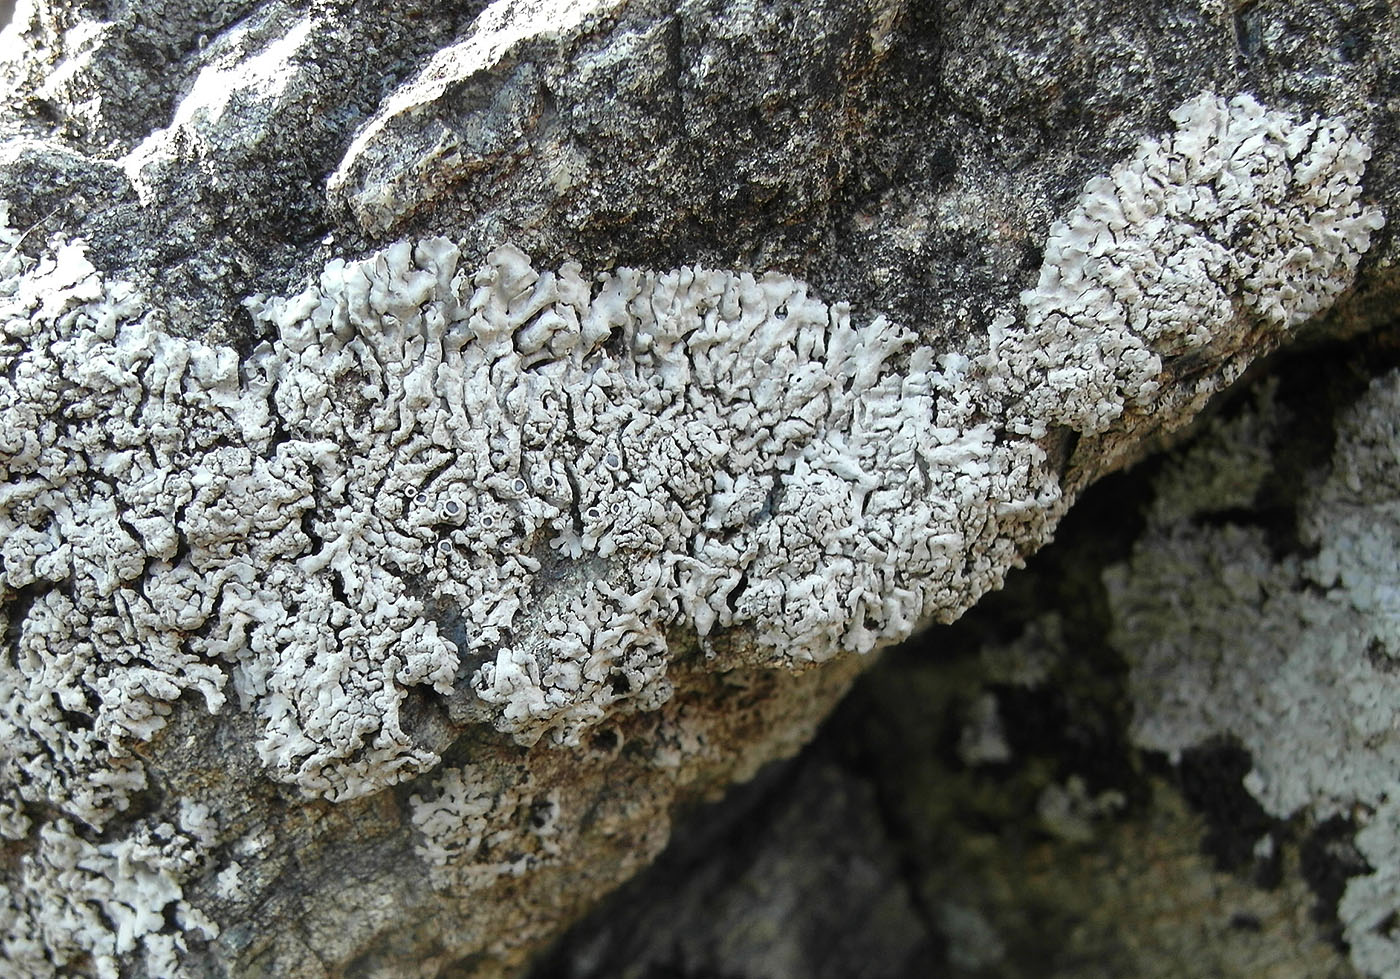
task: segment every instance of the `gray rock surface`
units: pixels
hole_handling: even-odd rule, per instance
[[[841,2],[786,5],[524,0],[366,9],[346,3],[149,3],[22,3],[0,42],[0,200],[5,200],[0,307],[0,603],[9,656],[0,667],[0,826],[5,842],[0,954],[20,975],[505,975],[519,968],[544,939],[662,848],[672,812],[798,748],[873,652],[965,611],[1046,538],[1083,487],[1166,439],[1259,357],[1311,329],[1364,330],[1394,303],[1395,93],[1396,14],[1387,4],[1001,6]],[[967,757],[997,757],[996,731],[972,732]],[[1082,800],[1065,787],[1060,824],[1073,835]],[[892,900],[889,944],[907,932]]]

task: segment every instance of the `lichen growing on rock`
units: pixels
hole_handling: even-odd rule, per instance
[[[1008,428],[1040,438],[1056,422],[1088,436],[1102,432],[1126,410],[1161,410],[1163,397],[1181,395],[1160,390],[1164,358],[1209,351],[1223,358],[1261,321],[1279,330],[1295,327],[1326,308],[1353,279],[1357,261],[1384,220],[1379,209],[1362,204],[1359,184],[1370,149],[1339,120],[1302,119],[1266,110],[1247,94],[1227,102],[1207,93],[1173,111],[1176,132],[1160,141],[1146,141],[1108,176],[1089,181],[1070,219],[1053,225],[1036,287],[1023,293],[1024,327],[1017,330],[1009,313],[993,325],[989,388],[1008,402]],[[1208,387],[1174,411],[1197,411]],[[1235,316],[1233,303],[1240,303],[1253,315]]]
[[[520,876],[559,853],[559,843],[553,838],[558,802],[548,793],[538,794],[530,780],[507,782],[470,765],[443,769],[433,777],[429,797],[414,794],[411,799],[413,825],[422,839],[416,853],[429,866],[429,878],[434,886],[462,891],[475,890],[503,875]]]
[[[1159,478],[1161,494],[1131,561],[1107,575],[1115,622],[1114,642],[1128,660],[1135,708],[1132,736],[1140,746],[1173,754],[1222,738],[1234,739],[1253,759],[1243,787],[1275,818],[1303,817],[1317,825],[1334,818],[1357,821],[1356,846],[1372,870],[1350,880],[1337,910],[1353,962],[1365,975],[1390,976],[1400,969],[1400,946],[1391,927],[1400,904],[1394,869],[1400,865],[1394,775],[1400,755],[1400,691],[1395,663],[1400,656],[1400,598],[1396,589],[1400,540],[1400,472],[1395,447],[1400,441],[1400,373],[1391,372],[1376,381],[1340,419],[1330,466],[1306,475],[1296,518],[1297,547],[1281,554],[1264,527],[1208,517],[1213,513],[1233,514],[1256,497],[1269,468],[1261,464],[1260,446],[1286,440],[1289,422],[1266,388],[1257,405],[1215,428]]]
[[[483,717],[525,746],[544,738],[567,747],[608,716],[657,707],[669,698],[670,635],[697,634],[720,665],[799,666],[900,641],[925,621],[957,617],[1048,535],[1068,502],[1042,441],[1055,426],[1098,436],[1130,409],[1178,424],[1222,381],[1210,374],[1168,404],[1162,359],[1186,349],[1206,351],[1222,372],[1327,305],[1350,280],[1380,213],[1358,202],[1365,148],[1340,122],[1305,121],[1205,95],[1177,112],[1178,133],[1088,186],[1070,221],[1053,229],[1038,285],[970,349],[935,351],[881,315],[862,325],[790,276],[701,269],[540,272],[508,244],[472,271],[444,238],[397,243],[358,261],[334,260],[300,293],[247,301],[264,340],[247,354],[176,336],[130,287],[94,269],[76,242],[24,259],[13,231],[0,285],[0,476],[0,597],[14,656],[0,667],[0,756],[7,774],[0,824],[22,839],[32,811],[54,813],[40,832],[85,844],[146,784],[134,745],[154,738],[185,695],[219,713],[231,698],[258,722],[256,753],[271,777],[335,802],[358,798],[433,768],[441,758],[405,724],[400,710],[415,687],[451,702],[461,724]],[[461,770],[440,787],[427,854],[475,850],[439,824],[482,816]],[[12,933],[58,925],[28,903],[14,905]],[[46,940],[63,966],[72,947],[97,954],[101,940],[75,924],[82,941]],[[179,881],[199,849],[152,872]],[[741,630],[753,642],[725,653],[720,631]],[[175,882],[151,906],[153,914],[179,899]]]

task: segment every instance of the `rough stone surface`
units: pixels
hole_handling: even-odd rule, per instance
[[[525,0],[365,9],[344,3],[21,3],[0,44],[3,264],[0,268],[0,620],[10,653],[0,668],[1,955],[26,975],[501,975],[665,844],[671,813],[801,745],[871,653],[965,611],[1047,538],[1083,487],[1169,436],[1255,361],[1305,328],[1365,329],[1394,298],[1394,170],[1396,14],[1388,5],[1075,4],[1066,11],[897,2],[745,4]],[[1120,805],[1116,795],[1069,781],[1041,794],[1042,815],[1070,839]],[[984,700],[959,747],[968,762],[994,762],[1007,751]],[[938,905],[948,927],[980,927],[964,908]],[[907,932],[893,900],[888,945]]]

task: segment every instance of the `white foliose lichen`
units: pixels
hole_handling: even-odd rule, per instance
[[[1252,500],[1268,471],[1258,464],[1260,446],[1288,431],[1266,390],[1260,408],[1213,427],[1207,438],[1163,474],[1166,488],[1131,561],[1107,575],[1115,623],[1114,644],[1128,657],[1135,713],[1131,734],[1144,747],[1174,753],[1224,735],[1236,739],[1254,759],[1243,784],[1271,815],[1283,818],[1303,812],[1320,822],[1334,816],[1358,819],[1357,848],[1375,871],[1351,880],[1338,910],[1354,964],[1367,975],[1392,976],[1400,969],[1400,945],[1390,925],[1400,913],[1400,800],[1394,789],[1400,763],[1400,503],[1400,372],[1379,379],[1341,421],[1330,471],[1306,494],[1297,519],[1303,552],[1276,558],[1263,529],[1198,518]],[[1190,508],[1173,488],[1185,474],[1216,488]]]
[[[1132,158],[1086,184],[1084,195],[1068,219],[1052,226],[1037,287],[1022,294],[1023,324],[1008,312],[993,324],[986,384],[1007,403],[1007,429],[1037,438],[1056,423],[1090,435],[1103,431],[1126,410],[1160,408],[1164,359],[1209,351],[1221,360],[1260,324],[1278,331],[1293,328],[1327,308],[1352,281],[1358,260],[1383,222],[1380,210],[1362,204],[1360,179],[1371,151],[1342,121],[1267,111],[1247,94],[1226,101],[1205,93],[1170,114],[1178,129],[1167,138],[1142,142]]]
[[[1337,123],[1264,112],[1249,99],[1200,98],[1178,112],[1179,132],[1088,187],[1070,222],[1054,228],[1039,286],[1024,295],[1024,325],[1000,316],[987,343],[939,354],[881,316],[862,326],[788,276],[705,270],[538,273],[514,247],[499,247],[473,272],[449,241],[399,242],[361,261],[335,260],[300,294],[248,301],[266,340],[248,355],[176,336],[130,287],[102,276],[74,243],[57,242],[32,261],[6,226],[0,278],[0,615],[11,649],[0,665],[0,832],[25,839],[35,814],[86,846],[148,781],[133,744],[155,738],[187,693],[217,713],[232,695],[261,725],[254,749],[273,777],[334,801],[363,795],[436,766],[439,757],[405,731],[399,709],[414,686],[447,696],[467,686],[517,741],[569,744],[612,712],[657,706],[668,697],[668,631],[744,627],[761,662],[793,666],[898,641],[927,619],[956,617],[1047,535],[1067,501],[1037,439],[1055,425],[1095,434],[1126,409],[1152,405],[1164,356],[1195,346],[1223,358],[1240,347],[1239,303],[1280,331],[1327,305],[1349,279],[1379,214],[1356,203],[1366,147]]]
[[[106,979],[122,976],[120,957],[140,951],[148,976],[180,976],[178,954],[187,949],[186,935],[195,933],[212,940],[220,932],[213,922],[183,899],[182,881],[199,868],[214,832],[207,812],[196,806],[186,806],[178,824],[144,821],[127,835],[110,842],[92,843],[72,824],[61,817],[38,828],[36,846],[19,860],[18,874],[0,886],[0,961],[27,979],[54,979],[75,974],[69,967]]]
[[[483,888],[506,876],[520,876],[559,855],[560,845],[555,835],[560,805],[553,792],[539,791],[528,777],[523,781],[509,779],[510,772],[490,774],[473,765],[445,769],[433,776],[428,797],[416,794],[410,798],[411,820],[421,839],[416,851],[429,869],[429,880],[434,887],[460,892]]]
[[[396,247],[367,262],[331,265],[318,286],[290,299],[254,303],[255,314],[276,329],[280,338],[251,357],[291,443],[354,446],[349,465],[324,473],[312,526],[326,545],[298,568],[334,572],[354,596],[365,581],[408,582],[450,616],[456,646],[424,650],[435,665],[453,653],[479,661],[470,681],[480,700],[499,708],[497,725],[528,744],[547,731],[566,744],[625,700],[644,709],[667,699],[665,627],[685,620],[704,638],[715,628],[749,623],[774,662],[817,661],[905,636],[932,611],[965,604],[988,587],[1019,545],[1040,530],[1051,484],[1013,450],[994,446],[991,426],[928,428],[937,411],[929,351],[913,351],[909,370],[897,370],[914,337],[880,319],[858,330],[844,307],[817,302],[792,278],[687,269],[665,274],[620,270],[588,283],[574,266],[541,275],[514,248],[498,248],[475,276],[458,269],[456,248],[437,241]],[[982,567],[964,567],[968,550],[1007,551]],[[973,518],[1000,503],[1004,509],[991,520]]]

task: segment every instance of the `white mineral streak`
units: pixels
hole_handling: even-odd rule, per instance
[[[34,262],[12,247],[0,269],[0,615],[11,648],[0,668],[0,831],[24,840],[34,818],[47,819],[25,861],[26,892],[10,895],[4,955],[17,962],[37,940],[57,964],[138,944],[160,957],[176,939],[159,923],[201,847],[142,849],[137,897],[80,882],[65,867],[114,882],[128,879],[87,853],[100,831],[147,780],[130,744],[151,739],[186,693],[217,713],[231,696],[262,725],[256,749],[272,776],[334,801],[367,794],[438,764],[400,725],[399,709],[410,687],[469,684],[504,733],[568,745],[611,712],[657,706],[669,696],[667,631],[744,627],[763,661],[790,666],[897,642],[929,618],[955,618],[1048,533],[1066,503],[1037,439],[1057,425],[1093,435],[1125,412],[1155,409],[1163,357],[1195,348],[1228,357],[1259,323],[1281,332],[1327,306],[1347,283],[1381,216],[1357,201],[1367,148],[1339,123],[1266,112],[1251,100],[1200,97],[1177,111],[1178,132],[1089,184],[1070,220],[1053,228],[1038,286],[1023,295],[1024,317],[998,316],[988,347],[937,353],[882,316],[862,326],[790,277],[705,270],[538,273],[516,248],[501,246],[473,273],[449,241],[400,242],[360,262],[334,261],[299,295],[248,301],[268,340],[247,356],[169,334],[129,287],[103,278],[75,244],[58,243]],[[461,774],[416,808],[430,865],[496,866],[488,852],[442,822],[492,819]],[[119,935],[95,925],[72,907],[100,907]]]
[[[1269,469],[1261,464],[1261,447],[1288,436],[1288,419],[1279,417],[1266,390],[1260,408],[1216,427],[1159,481],[1159,501],[1131,562],[1107,575],[1115,622],[1114,642],[1128,658],[1134,703],[1133,739],[1144,747],[1173,753],[1226,736],[1248,749],[1254,764],[1243,784],[1270,814],[1284,819],[1304,811],[1319,823],[1335,816],[1358,819],[1357,848],[1375,871],[1350,880],[1339,910],[1353,962],[1366,975],[1393,976],[1400,972],[1400,943],[1392,926],[1400,909],[1400,800],[1395,791],[1395,773],[1400,766],[1400,481],[1400,372],[1379,379],[1341,422],[1330,471],[1305,498],[1297,520],[1301,542],[1314,556],[1275,558],[1263,528],[1219,524],[1192,518],[1252,502]],[[1199,491],[1189,505],[1184,491],[1189,481]]]
[[[406,214],[418,209],[456,182],[456,175],[487,165],[497,154],[515,154],[526,144],[520,141],[541,108],[530,101],[545,82],[532,80],[542,70],[531,53],[531,46],[548,51],[576,34],[588,20],[605,21],[625,8],[621,0],[494,0],[481,11],[461,38],[443,47],[410,79],[397,86],[358,131],[336,169],[327,178],[328,197],[344,202],[365,229],[384,234]],[[544,163],[556,188],[566,190],[584,164],[569,160],[568,144]],[[464,127],[445,123],[440,114],[451,118],[489,91],[489,119],[478,119]],[[531,82],[501,87],[491,79],[505,73],[520,73]],[[602,61],[604,71],[618,67]]]

